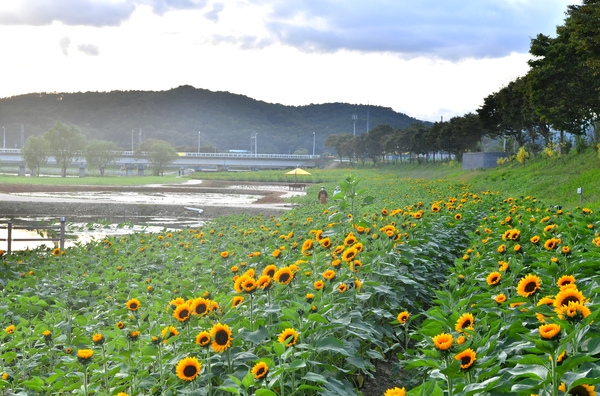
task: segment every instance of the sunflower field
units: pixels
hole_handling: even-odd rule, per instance
[[[599,286],[595,276],[600,259],[600,218],[589,208],[562,209],[545,205],[532,197],[505,197],[497,192],[475,192],[466,184],[444,181],[400,179],[390,174],[362,180],[350,175],[334,183],[342,188],[325,206],[316,203],[316,193],[293,200],[297,206],[280,217],[236,216],[219,218],[199,228],[111,237],[64,250],[35,249],[2,256],[0,287],[1,296],[0,387],[5,394],[28,395],[364,395],[364,383],[379,377],[377,368],[386,365],[393,372],[385,396],[416,395],[595,395],[594,387],[600,380],[600,332],[596,323]]]

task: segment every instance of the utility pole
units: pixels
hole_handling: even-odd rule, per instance
[[[356,133],[356,124],[357,116],[358,115],[354,114],[352,116],[354,126],[353,127],[353,134],[355,137]]]

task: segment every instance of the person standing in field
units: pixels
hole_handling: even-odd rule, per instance
[[[321,188],[321,189],[318,194],[318,199],[320,203],[320,204],[325,205],[323,204],[327,203],[328,198],[328,194],[323,185]]]

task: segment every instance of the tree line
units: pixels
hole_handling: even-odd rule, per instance
[[[61,171],[61,177],[66,177],[66,173],[69,166],[80,159],[85,159],[88,166],[99,170],[101,176],[104,176],[105,169],[109,166],[115,164],[122,152],[114,142],[96,139],[88,141],[79,127],[56,122],[52,127],[41,135],[28,137],[22,150],[22,157],[26,167],[30,169],[32,176],[39,176],[40,168],[47,164],[49,157],[53,157]],[[168,142],[156,139],[148,139],[141,144],[134,153],[137,158],[144,156],[152,166],[153,175],[162,175],[166,166],[172,163],[177,157],[177,153],[174,147]]]
[[[328,136],[324,145],[333,149],[341,160],[347,159],[351,161],[355,160],[364,164],[369,160],[374,164],[389,160],[393,162],[398,161],[418,159],[431,160],[435,161],[437,155],[441,159],[443,154],[447,158],[461,159],[464,152],[478,148],[485,133],[478,116],[472,113],[455,117],[446,122],[441,121],[430,125],[423,123],[416,123],[404,128],[394,128],[389,125],[378,125],[366,133],[355,136],[351,134],[340,134]]]

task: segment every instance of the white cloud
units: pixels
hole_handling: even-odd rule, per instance
[[[258,0],[72,0],[17,0],[0,4],[0,36],[10,39],[0,41],[0,53],[12,62],[0,62],[0,74],[12,76],[0,88],[0,97],[32,92],[58,91],[164,90],[183,85],[242,94],[264,101],[292,105],[333,102],[382,105],[418,118],[437,120],[475,110],[485,97],[513,79],[527,72],[527,52],[530,38],[539,33],[553,35],[555,26],[563,23],[567,0],[449,0],[442,2],[435,0],[412,1],[406,0],[361,2]]]
[[[68,56],[68,54],[70,43],[70,38],[68,37],[64,37],[60,40],[59,45],[62,51],[65,56]]]

